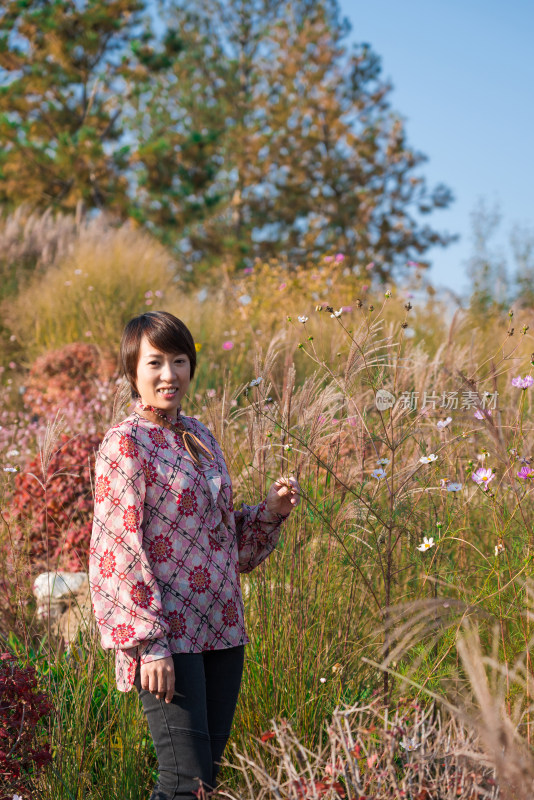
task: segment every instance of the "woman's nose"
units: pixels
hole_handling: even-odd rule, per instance
[[[175,365],[171,362],[163,362],[161,376],[163,379],[171,381],[175,379],[176,373]]]

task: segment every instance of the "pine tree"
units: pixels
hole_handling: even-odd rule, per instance
[[[188,229],[204,222],[224,197],[227,190],[223,177],[227,126],[226,121],[231,106],[220,93],[221,87],[229,88],[232,78],[228,59],[216,42],[209,44],[209,30],[205,27],[203,18],[188,7],[163,36],[160,58],[169,60],[170,68],[163,71],[148,70],[144,80],[136,82],[132,92],[132,108],[128,118],[131,139],[136,143],[132,161],[135,198],[129,211],[142,222],[147,224],[164,240],[172,242],[181,238]],[[217,252],[217,243],[212,241],[210,247]]]
[[[37,207],[51,207],[72,211],[80,200],[86,207],[107,208],[124,214],[129,204],[127,170],[129,162],[129,147],[124,141],[120,120],[132,79],[145,72],[129,45],[144,33],[141,19],[145,0],[88,0],[82,3],[71,0],[4,0],[0,14],[0,203],[9,208],[26,201]]]

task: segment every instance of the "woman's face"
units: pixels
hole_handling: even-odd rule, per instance
[[[172,354],[159,351],[150,343],[147,337],[143,336],[140,345],[139,358],[137,368],[137,388],[142,403],[153,406],[172,417],[176,416],[177,410],[181,406],[181,401],[188,389],[190,382],[190,361],[188,355],[176,353]]]

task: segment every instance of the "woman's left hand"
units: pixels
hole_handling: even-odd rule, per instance
[[[296,479],[292,475],[288,478],[279,478],[271,487],[266,499],[267,507],[268,511],[274,514],[289,514],[300,502],[300,487]]]

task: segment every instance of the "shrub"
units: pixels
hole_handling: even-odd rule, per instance
[[[113,357],[102,354],[94,344],[75,342],[53,351],[48,352],[36,359],[29,372],[23,397],[25,406],[30,412],[40,415],[51,411],[54,412],[73,401],[85,407],[97,399],[101,381],[110,380],[116,371],[116,363]]]
[[[48,569],[50,561],[57,562],[57,567],[69,570],[85,570],[91,532],[92,512],[91,476],[94,469],[94,455],[102,437],[97,434],[80,434],[72,438],[61,433],[59,446],[51,456],[44,474],[41,455],[30,461],[25,470],[15,476],[15,486],[12,502],[12,513],[16,522],[15,531],[20,541],[26,528],[28,532],[30,561],[36,570]]]
[[[0,800],[11,800],[14,792],[21,792],[27,789],[31,776],[52,760],[48,744],[40,745],[36,743],[37,725],[52,709],[52,705],[46,694],[38,689],[35,671],[32,666],[24,667],[19,666],[14,655],[8,652],[0,652]]]
[[[288,721],[273,722],[271,730],[265,731],[255,745],[251,742],[252,753],[235,752],[238,763],[234,765],[244,777],[238,796],[242,800],[352,800],[388,800],[393,797],[417,800],[479,800],[498,797],[498,790],[495,767],[483,763],[481,746],[473,733],[452,718],[444,718],[431,706],[425,710],[415,703],[400,698],[398,709],[385,708],[377,701],[334,711],[320,746],[313,751],[295,733]],[[232,792],[225,792],[223,797],[238,800]]]

